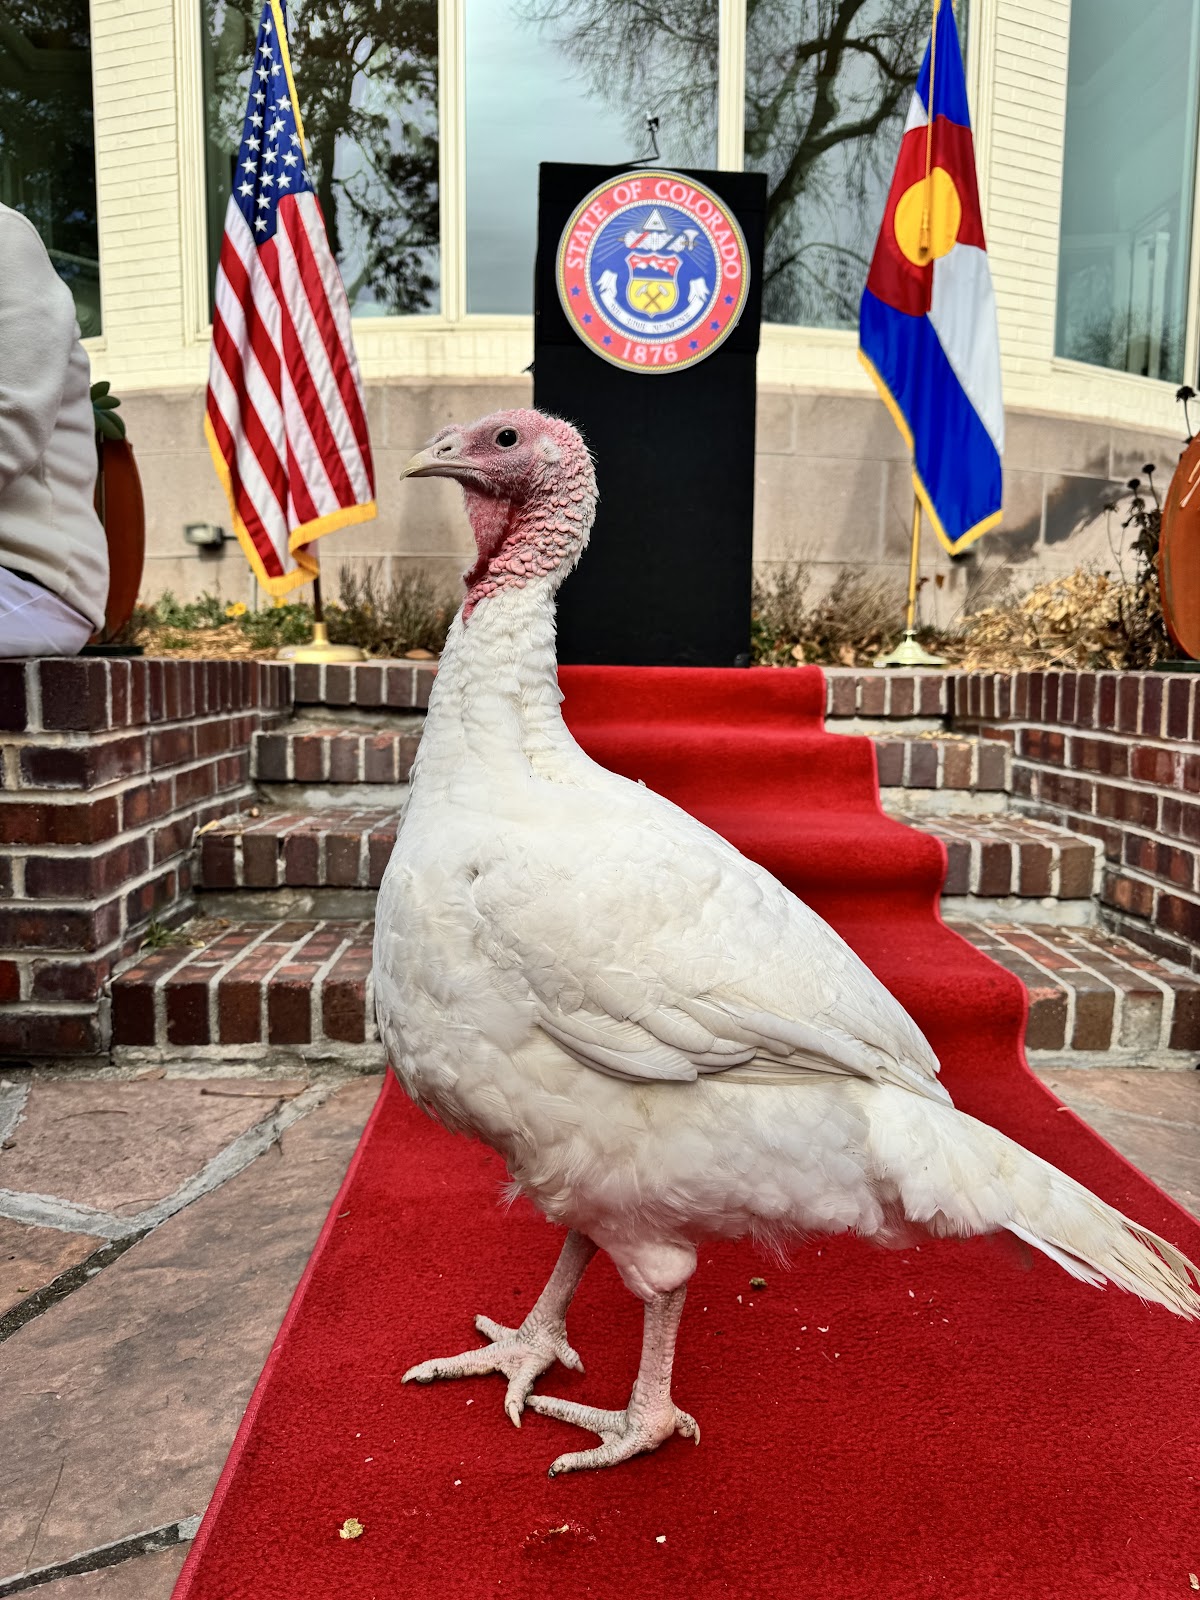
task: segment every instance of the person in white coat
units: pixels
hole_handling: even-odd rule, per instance
[[[56,273],[37,231],[22,213],[0,204],[0,658],[76,654],[103,623],[110,578],[106,537],[93,505],[97,465],[88,358],[82,346],[71,293]]]

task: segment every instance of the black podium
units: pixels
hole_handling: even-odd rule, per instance
[[[591,543],[577,570],[559,592],[558,654],[564,663],[729,666],[747,658],[749,639],[755,441],[756,357],[759,339],[766,184],[760,174],[674,170],[680,179],[696,179],[733,213],[744,235],[750,275],[739,319],[712,354],[678,370],[625,370],[595,352],[568,319],[560,299],[558,254],[564,228],[584,199],[606,181],[631,169],[545,162],[541,167],[535,298],[534,405],[577,424],[596,459],[600,501]],[[652,283],[629,286],[642,300],[659,292]],[[662,257],[636,257],[651,274]],[[638,306],[620,313],[633,321]]]

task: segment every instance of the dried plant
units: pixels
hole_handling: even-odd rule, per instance
[[[1170,651],[1170,641],[1164,623],[1160,593],[1158,556],[1161,533],[1162,507],[1153,478],[1153,463],[1143,466],[1151,505],[1142,492],[1139,478],[1130,480],[1127,486],[1132,496],[1129,512],[1121,524],[1122,534],[1127,536],[1131,528],[1137,530],[1132,540],[1123,540],[1114,547],[1114,555],[1122,581],[1118,604],[1120,623],[1125,642],[1125,658],[1121,664],[1127,668],[1148,668]],[[1124,565],[1127,544],[1134,563],[1133,577],[1127,580]],[[1118,508],[1111,504],[1106,510],[1110,520]]]
[[[902,634],[905,606],[904,586],[893,578],[875,576],[862,567],[844,566],[838,571],[827,593],[811,603],[812,573],[804,561],[775,566],[766,575],[755,573],[752,597],[752,651],[756,664],[789,665],[810,662],[855,666],[871,664],[879,653],[893,649]],[[920,630],[921,641],[937,643],[940,636],[931,630]]]
[[[1170,652],[1158,589],[1157,557],[1162,511],[1153,479],[1154,465],[1146,465],[1146,492],[1139,479],[1131,479],[1128,512],[1114,531],[1113,520],[1120,512],[1115,503],[1106,507],[1115,572],[1084,567],[1036,585],[1024,595],[974,612],[964,619],[961,644],[949,650],[968,669],[1004,669],[1022,666],[1145,669]]]
[[[964,637],[958,655],[960,664],[968,670],[1026,667],[1115,667],[1123,664],[1124,642],[1120,621],[1120,584],[1103,572],[1082,568],[1039,584],[1017,599],[982,609],[964,619]]]
[[[343,564],[339,574],[339,603],[325,609],[330,638],[335,643],[353,643],[373,655],[401,656],[418,648],[438,655],[443,648],[447,632],[461,599],[461,591],[439,575],[423,566],[406,566],[384,587],[378,566],[368,566],[360,576]]]

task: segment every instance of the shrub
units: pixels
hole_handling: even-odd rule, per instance
[[[383,587],[378,567],[372,565],[360,577],[344,565],[339,572],[339,604],[325,608],[330,638],[333,642],[354,643],[371,654],[398,656],[419,648],[439,655],[461,598],[459,590],[430,570],[419,566],[406,566]]]
[[[265,651],[308,642],[312,638],[313,622],[312,605],[298,602],[275,606],[256,611],[247,611],[236,619],[236,624],[254,650]]]
[[[1154,466],[1146,465],[1147,493],[1143,493],[1140,479],[1129,480],[1129,510],[1115,532],[1111,523],[1120,511],[1115,503],[1107,507],[1114,572],[1085,567],[1036,585],[1026,593],[975,612],[963,619],[963,636],[956,655],[967,668],[1005,668],[1021,666],[1145,669],[1172,651],[1162,618],[1157,566],[1161,509],[1153,479]]]
[[[812,662],[852,666],[873,664],[876,655],[894,648],[902,635],[905,610],[904,584],[890,577],[877,577],[861,567],[842,566],[825,596],[810,604],[811,574],[806,563],[798,562],[773,567],[767,576],[755,573],[752,595],[752,653],[755,664],[784,665]],[[922,641],[938,640],[931,630],[921,630]]]

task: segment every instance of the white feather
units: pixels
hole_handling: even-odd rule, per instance
[[[938,1080],[936,1059],[914,1022],[830,927],[759,867],[661,796],[599,768],[574,744],[559,715],[550,586],[538,583],[481,602],[467,627],[455,620],[437,678],[406,815],[378,899],[374,979],[381,1033],[408,1092],[451,1127],[480,1136],[504,1154],[516,1183],[553,1219],[571,1224],[614,1252],[629,1283],[650,1274],[668,1244],[701,1236],[852,1230],[885,1242],[895,1234],[897,1212],[935,1233],[1013,1232],[1089,1283],[1105,1278],[1187,1316],[1200,1312],[1194,1269],[1175,1251],[1009,1140],[954,1110]]]

